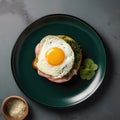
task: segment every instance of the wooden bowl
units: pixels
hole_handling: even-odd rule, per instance
[[[10,96],[6,98],[5,98],[2,103],[1,108],[2,113],[5,119],[8,120],[24,120],[28,114],[29,109],[28,104],[25,100],[26,99],[21,98],[23,97],[17,96]]]

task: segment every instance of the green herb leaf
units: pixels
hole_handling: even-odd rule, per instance
[[[92,70],[97,70],[98,67],[97,64],[95,64],[93,60],[89,58],[86,58],[83,63],[83,65],[87,68],[91,69]]]
[[[80,69],[80,76],[84,81],[84,79],[89,80],[95,75],[95,71],[93,70],[88,69],[90,68],[82,68],[84,69]]]
[[[81,79],[84,79],[89,80],[93,78],[95,74],[95,72],[98,68],[98,65],[94,63],[94,61],[90,58],[86,58],[83,62],[83,64],[80,69],[80,75]]]

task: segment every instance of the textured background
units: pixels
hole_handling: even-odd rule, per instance
[[[120,120],[120,116],[119,112],[120,108],[120,92],[119,94],[120,88],[120,69],[119,71],[120,63],[120,52],[119,54],[120,48],[120,1],[118,0],[60,0],[0,0],[0,104],[4,98],[10,95],[19,95],[25,98],[29,102],[30,108],[30,113],[27,120],[86,120]],[[94,27],[101,36],[106,49],[108,61],[107,62],[107,70],[106,75],[104,81],[100,87],[95,94],[83,103],[71,108],[62,110],[60,109],[47,108],[47,107],[40,105],[32,101],[23,94],[16,84],[13,77],[11,70],[11,52],[16,40],[22,31],[30,24],[37,19],[43,16],[50,14],[54,14],[55,13],[59,13],[72,15],[78,17],[82,19]],[[3,119],[0,112],[0,120],[5,120]]]

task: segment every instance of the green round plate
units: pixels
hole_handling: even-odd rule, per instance
[[[55,107],[65,107],[72,106],[79,103],[83,101],[92,95],[100,85],[103,80],[105,74],[106,68],[106,57],[105,50],[102,43],[101,39],[94,29],[89,25],[83,21],[75,17],[67,15],[59,14],[52,14],[54,15],[49,15],[41,18],[36,21],[30,25],[22,32],[17,41],[13,49],[12,54],[11,62],[12,70],[14,77],[18,85],[23,92],[29,97],[33,100],[37,102],[48,106]],[[88,81],[86,80],[81,80],[79,76],[75,76],[68,82],[60,84],[54,83],[49,81],[45,78],[41,77],[37,74],[37,72],[32,66],[32,62],[35,57],[35,52],[34,52],[36,44],[45,36],[48,35],[58,35],[61,34],[70,36],[80,44],[83,50],[84,51],[97,63],[99,67],[93,79]]]

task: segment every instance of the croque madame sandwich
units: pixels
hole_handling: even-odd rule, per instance
[[[80,67],[82,59],[82,54],[80,46],[75,40],[68,36],[64,35],[47,35],[36,45],[35,50],[35,54],[36,56],[34,60],[33,61],[33,68],[35,68],[38,72],[39,75],[44,77],[53,82],[60,83],[66,82],[70,80],[74,75],[76,75]]]

